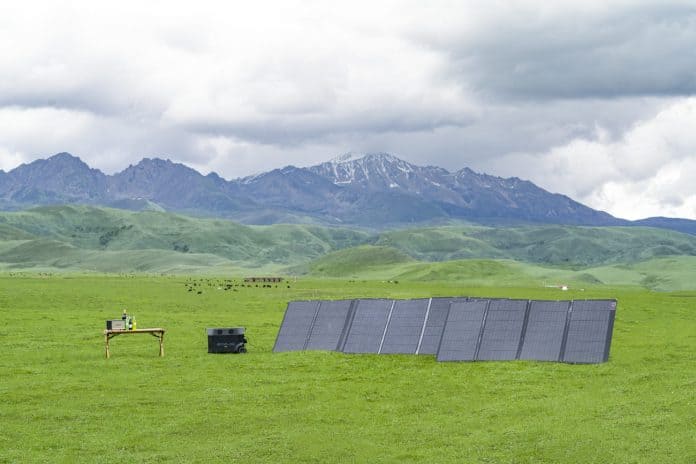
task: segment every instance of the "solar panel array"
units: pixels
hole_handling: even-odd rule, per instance
[[[600,363],[608,360],[616,307],[616,300],[591,300],[555,301],[500,299],[475,299],[460,297],[403,300],[369,299],[328,301],[295,301],[289,303],[273,351],[326,350],[353,353],[398,354],[436,354],[439,361],[513,360],[518,359],[575,363]]]

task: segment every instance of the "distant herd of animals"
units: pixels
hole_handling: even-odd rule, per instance
[[[241,282],[231,279],[208,279],[204,278],[194,279],[190,278],[183,284],[188,292],[194,292],[199,295],[203,293],[203,288],[215,289],[225,291],[238,291],[237,287],[258,288],[278,288],[278,283],[282,283],[284,279],[281,277],[247,277]],[[285,286],[290,289],[290,284]],[[266,282],[273,282],[273,284]]]

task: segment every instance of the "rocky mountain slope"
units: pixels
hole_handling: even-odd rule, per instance
[[[457,222],[488,224],[559,224],[596,226],[633,224],[603,212],[594,210],[563,195],[551,193],[530,182],[516,178],[503,178],[477,173],[467,168],[452,173],[440,167],[414,165],[389,154],[347,154],[316,166],[301,168],[291,166],[240,179],[226,180],[214,173],[205,176],[187,166],[167,160],[147,158],[115,175],[106,175],[66,152],[20,166],[6,173],[0,171],[0,209],[11,210],[54,204],[83,204],[135,209],[161,210],[232,219],[246,224],[310,223],[359,226],[378,229],[418,224],[443,224]],[[640,221],[639,225],[663,227],[693,233],[695,221],[657,218]]]

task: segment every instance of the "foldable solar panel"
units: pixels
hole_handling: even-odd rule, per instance
[[[517,358],[528,300],[491,300],[486,314],[479,348],[476,359],[481,360],[513,360]]]
[[[435,355],[438,350],[447,318],[448,311],[451,303],[459,301],[466,301],[466,298],[431,298],[426,321],[422,336],[416,354]]]
[[[378,353],[384,337],[387,324],[395,302],[394,300],[357,300],[355,307],[347,326],[347,331],[343,345],[339,350],[348,353]]]
[[[567,338],[565,343],[562,361],[570,363],[600,363],[608,360],[616,308],[616,300],[575,300],[572,305],[567,331]]]
[[[320,303],[319,301],[289,301],[273,350],[275,352],[292,351],[303,350],[308,340]]]
[[[518,359],[548,361],[559,361],[568,312],[570,305],[570,301],[532,301],[527,318],[527,322],[523,337],[522,348]]]
[[[392,310],[391,315],[379,353],[384,354],[415,354],[420,342],[426,320],[430,299],[416,299],[412,300],[396,300]]]
[[[484,318],[488,304],[488,300],[475,300],[471,301],[456,301],[451,303],[437,354],[437,361],[471,361],[475,359]]]
[[[339,301],[321,301],[313,325],[311,329],[305,349],[310,350],[336,350],[345,326],[353,300],[341,300]]]
[[[289,303],[274,346],[274,352],[302,350],[335,350],[350,353],[374,353],[437,354],[438,361],[508,360],[521,359],[575,363],[599,363],[608,360],[616,308],[616,300],[538,301],[496,299],[432,298],[409,300],[385,300],[297,301]]]

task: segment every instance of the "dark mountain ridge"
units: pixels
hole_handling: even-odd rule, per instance
[[[67,153],[59,153],[47,159],[41,159],[28,164],[24,164],[10,171],[0,178],[0,198],[23,205],[39,205],[43,204],[84,202],[89,203],[100,203],[108,198],[107,176],[97,169],[92,169],[80,159]]]
[[[386,153],[358,155],[348,154],[306,169],[290,166],[235,180],[225,180],[215,173],[204,175],[185,165],[158,158],[146,158],[114,175],[108,175],[90,167],[79,158],[66,153],[59,154],[22,165],[8,172],[0,172],[0,209],[11,210],[52,204],[83,204],[132,208],[161,208],[168,211],[227,218],[250,224],[265,224],[283,222],[299,222],[356,226],[378,229],[408,225],[465,222],[485,224],[559,224],[597,226],[635,224],[581,204],[564,195],[551,193],[526,180],[479,174],[466,167],[453,173],[435,166],[417,166]],[[660,227],[692,233],[696,232],[696,221],[681,219],[650,218],[638,221],[636,225]]]

